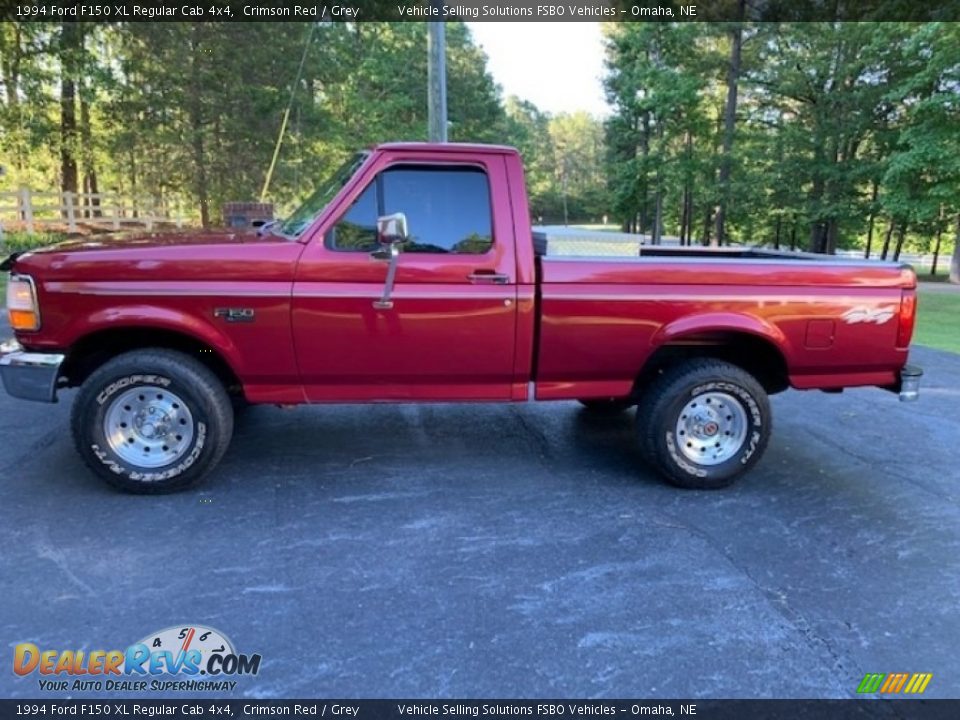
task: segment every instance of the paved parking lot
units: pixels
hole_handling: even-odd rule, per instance
[[[632,447],[632,416],[596,418],[572,403],[508,406],[355,406],[294,409],[254,408],[240,420],[230,451],[216,474],[201,488],[172,496],[136,497],[113,493],[81,465],[68,439],[69,392],[56,407],[22,402],[0,395],[0,585],[2,634],[9,664],[15,643],[29,641],[50,649],[120,649],[158,629],[182,623],[203,623],[224,631],[241,651],[264,656],[259,677],[239,678],[235,697],[463,697],[850,697],[865,672],[933,672],[927,696],[960,696],[960,462],[960,356],[920,348],[912,358],[927,370],[922,402],[909,406],[880,391],[858,390],[838,396],[792,392],[774,398],[776,430],[767,456],[752,474],[728,491],[705,493],[670,489],[642,466]],[[0,675],[0,697],[40,697],[36,678],[16,678],[7,667]]]

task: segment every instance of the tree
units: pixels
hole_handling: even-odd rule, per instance
[[[727,96],[724,113],[724,130],[719,172],[719,192],[720,198],[716,215],[716,243],[722,245],[726,239],[725,222],[727,205],[729,201],[732,154],[736,124],[737,101],[740,76],[742,53],[743,20],[745,14],[746,0],[737,0],[737,18],[730,30],[730,42],[731,48],[727,76]]]
[[[48,101],[47,88],[55,76],[55,68],[51,61],[56,52],[58,26],[32,22],[6,21],[0,24],[0,83],[3,91],[0,96],[0,152],[8,173],[0,181],[14,188],[35,183],[44,177],[56,177],[60,157],[50,152],[50,147],[59,148],[59,142],[54,139],[60,123],[45,111]]]
[[[518,148],[523,158],[531,216],[535,222],[541,222],[544,217],[555,217],[553,197],[555,186],[553,172],[553,143],[549,129],[550,118],[532,103],[510,95],[505,102],[505,122],[504,137],[506,142]]]
[[[596,221],[604,214],[605,196],[605,176],[603,164],[604,149],[603,128],[600,122],[583,111],[571,114],[560,114],[549,119],[548,128],[552,149],[552,186],[561,190],[565,223],[572,217],[583,220]]]
[[[697,59],[691,48],[695,43],[697,29],[688,23],[626,23],[605,25],[609,73],[605,82],[608,99],[616,113],[607,126],[608,163],[615,208],[627,230],[651,231],[653,242],[659,242],[667,214],[682,216],[681,203],[689,208],[690,198],[681,199],[673,190],[679,177],[689,177],[693,164],[693,138],[702,131],[701,91],[705,84],[698,70]]]
[[[906,108],[896,147],[889,160],[883,183],[886,189],[883,205],[898,224],[898,251],[908,224],[937,227],[945,211],[960,214],[960,116],[960,106],[957,101],[960,90],[960,32],[956,25],[948,23],[931,23],[921,28],[911,38],[906,48],[907,52],[918,60],[916,72],[898,88],[894,99]],[[960,282],[955,271],[957,252],[955,247],[951,270],[951,280]]]
[[[954,247],[950,263],[949,278],[950,282],[956,284],[960,284],[960,212],[957,212],[956,219],[954,241]]]

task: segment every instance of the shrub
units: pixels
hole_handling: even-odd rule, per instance
[[[10,254],[16,252],[21,252],[57,243],[67,238],[66,234],[55,232],[37,232],[31,233],[24,231],[4,231],[0,241],[0,254]]]

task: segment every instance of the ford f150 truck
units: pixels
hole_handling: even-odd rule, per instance
[[[184,488],[211,472],[230,443],[236,404],[579,400],[590,411],[618,412],[636,405],[639,454],[676,486],[721,488],[759,461],[771,435],[770,394],[788,389],[838,391],[849,386],[877,386],[914,400],[922,372],[906,364],[916,311],[915,274],[908,266],[742,248],[647,247],[634,257],[553,257],[531,228],[521,158],[509,147],[394,142],[358,155],[286,220],[248,232],[214,232],[71,241],[9,258],[8,313],[17,338],[5,345],[0,371],[9,395],[50,403],[61,388],[79,386],[70,422],[80,457],[108,483],[131,492],[158,492]]]

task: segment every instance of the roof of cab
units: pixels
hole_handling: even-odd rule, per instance
[[[501,145],[470,143],[440,143],[418,142],[389,142],[376,145],[375,150],[413,150],[422,151],[427,150],[435,152],[481,152],[501,154],[518,154],[517,148]]]

